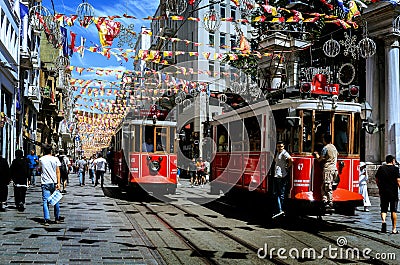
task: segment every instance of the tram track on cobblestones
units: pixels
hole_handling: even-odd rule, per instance
[[[371,243],[371,241],[380,244],[385,245],[380,249],[385,250],[385,246],[389,246],[395,249],[400,249],[399,245],[386,240],[355,231],[351,228],[345,225],[329,222],[331,221],[322,221],[308,216],[304,216],[301,218],[310,222],[315,225],[322,225],[326,227],[329,227],[332,231],[336,231],[334,236],[322,234],[321,232],[316,232],[310,231],[310,233],[319,238],[335,245],[337,245],[340,238],[344,239],[351,238],[351,236],[344,234],[338,234],[337,230],[338,231],[348,233],[353,235],[357,237],[358,236],[368,240],[368,247],[372,250],[371,254],[375,254],[379,253],[375,245],[375,248]],[[341,246],[341,248],[348,249],[360,249],[360,245],[350,244],[346,241],[345,245]],[[374,264],[392,264],[381,260],[372,257],[370,256],[370,261]],[[391,253],[396,253],[395,251]],[[398,260],[398,257],[395,258]]]
[[[400,249],[400,245],[398,244],[393,243],[389,241],[379,238],[363,233],[356,231],[353,230],[355,229],[348,227],[348,226],[336,223],[332,223],[331,221],[322,221],[325,223],[323,224],[332,228],[339,228],[343,231],[350,233],[354,235],[362,237],[376,242],[384,244],[397,249]],[[315,218],[309,217],[304,217],[304,219],[307,219],[311,221],[316,221]]]
[[[149,211],[156,217],[157,217],[158,221],[162,223],[169,231],[173,232],[175,236],[179,238],[186,246],[197,254],[206,264],[210,264],[214,265],[218,264],[212,259],[202,255],[202,250],[196,246],[194,242],[177,229],[169,222],[164,218],[163,218],[155,211],[145,203],[140,204],[144,207]]]
[[[332,231],[336,231],[336,230],[350,234],[357,237],[357,239],[361,237],[370,241],[368,242],[374,242],[382,245],[391,247],[397,250],[400,249],[400,245],[383,239],[360,232],[356,231],[352,228],[342,224],[332,223],[328,221],[324,221],[322,223],[325,227],[329,227]],[[337,245],[338,236],[337,234],[332,236],[330,233],[322,235],[320,231],[304,231],[324,241],[329,243],[334,246]],[[367,263],[372,262],[375,264],[394,264],[371,257],[379,252],[372,247],[371,255],[369,260],[362,260]],[[316,247],[300,237],[297,237],[286,231],[283,228],[282,231],[288,236],[309,247]],[[320,220],[307,216],[303,216],[302,218],[307,221],[312,222],[311,227],[314,227],[313,224],[321,224]],[[343,247],[343,249],[354,249],[359,248],[359,245],[349,244]],[[235,205],[232,205],[225,202],[215,201],[219,204],[235,208]],[[183,208],[176,205],[173,205],[186,213],[190,214],[190,212]],[[207,224],[215,229],[212,223],[205,221]],[[251,247],[249,248],[256,252],[257,250],[255,246]],[[200,195],[193,192],[185,191],[192,194]],[[229,235],[225,230],[221,232]],[[387,253],[397,253],[393,251]],[[200,221],[201,219],[199,216],[198,218]],[[351,237],[348,234],[347,237]],[[246,241],[245,244],[249,244]],[[377,245],[376,243],[371,245]],[[396,256],[396,261],[398,258]]]
[[[259,247],[254,245],[231,234],[218,227],[210,222],[187,210],[175,204],[168,204],[184,213],[188,216],[195,216],[197,221],[216,231],[254,253],[258,253]],[[167,228],[171,230],[192,249],[197,253],[201,255],[203,251],[201,248],[197,247],[195,242],[193,240],[186,236],[181,232],[172,224],[164,218],[155,210],[146,204],[142,203],[143,206],[159,219],[160,222],[164,223]],[[290,264],[283,260],[275,257],[272,257],[267,260],[275,264]],[[205,257],[207,264],[220,264],[220,263],[211,258]]]
[[[162,241],[167,244],[163,246],[152,239],[149,240],[158,246],[159,250],[155,250],[168,264],[168,252],[176,256],[175,260],[179,260],[183,264],[188,261],[184,257],[196,259],[199,264],[225,264],[227,260],[225,253],[238,254],[239,258],[228,259],[236,263],[242,259],[247,259],[248,263],[257,260],[254,264],[262,263],[285,264],[293,264],[296,260],[282,258],[276,253],[263,259],[256,259],[262,241],[244,235],[251,235],[251,233],[237,233],[237,228],[247,228],[239,225],[217,222],[209,218],[211,213],[202,215],[202,210],[197,206],[204,207],[197,203],[180,205],[173,201],[168,203],[161,201],[139,199],[125,207],[128,213],[130,207],[136,208],[141,216],[153,224],[144,228],[139,227],[145,235],[150,231],[165,231],[161,232],[152,232],[162,237],[169,233],[167,239]],[[322,256],[322,258],[312,259],[310,261],[334,264],[344,263],[336,258],[330,258],[321,248],[329,246],[337,247],[338,236],[343,236],[349,239],[349,243],[342,247],[343,250],[357,248],[362,249],[369,245],[372,250],[370,258],[351,259],[344,259],[352,262],[356,261],[365,264],[397,264],[390,261],[375,259],[374,255],[383,251],[385,246],[392,247],[388,253],[392,253],[394,249],[398,250],[400,246],[392,242],[356,231],[345,225],[329,221],[323,221],[308,216],[300,218],[304,221],[297,222],[282,219],[283,223],[262,225],[258,233],[266,233],[267,238],[279,237],[278,241],[268,241],[268,247],[281,247],[280,239],[290,242],[283,246],[301,249],[312,248],[316,250],[317,257]],[[217,213],[222,212],[237,212],[241,209],[235,203],[231,204],[229,200],[215,200],[212,207],[208,206],[209,210]],[[190,252],[184,255],[177,253],[170,240],[181,243],[181,247]],[[185,193],[205,197],[204,195],[196,193],[190,189],[182,191],[185,198]],[[249,218],[255,220],[262,217],[255,214]],[[247,209],[244,214],[248,212],[252,215],[254,211]],[[222,248],[212,247],[219,243]],[[297,262],[305,262],[300,258]],[[214,243],[207,244],[207,240]],[[257,232],[259,228],[253,227]],[[272,232],[277,230],[281,232]]]

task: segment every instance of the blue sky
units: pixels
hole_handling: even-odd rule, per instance
[[[149,27],[150,25],[150,21],[140,19],[149,16],[153,16],[160,1],[154,1],[148,0],[144,1],[136,0],[107,0],[93,0],[91,1],[85,1],[94,7],[95,11],[95,16],[107,16],[118,15],[122,16],[124,13],[135,16],[138,19],[116,19],[125,26],[134,23],[134,32],[139,32],[142,25]],[[133,60],[131,58],[127,63],[123,60],[119,62],[113,56],[109,59],[99,54],[88,52],[90,51],[85,51],[83,59],[78,52],[71,57],[71,65],[82,67],[92,67],[125,69],[132,69]],[[91,46],[100,45],[97,28],[93,23],[87,28],[79,27],[79,23],[76,19],[74,27],[67,27],[69,42],[70,40],[69,30],[77,34],[76,41],[76,46],[80,46],[80,37],[82,36],[87,39],[85,46]],[[80,0],[54,0],[55,13],[60,13],[68,15],[75,14],[77,7],[83,2]],[[42,5],[46,7],[52,12],[54,11],[50,0],[43,0]],[[97,76],[93,73],[89,73],[83,72],[81,77],[89,78],[103,78]],[[117,48],[118,38],[115,38],[112,48]],[[73,76],[77,78],[80,76],[75,72]],[[126,46],[121,48],[127,49],[130,47]]]
[[[142,25],[150,28],[150,21],[141,19],[149,16],[153,16],[158,6],[159,1],[149,0],[142,1],[138,0],[90,0],[86,2],[92,5],[95,10],[95,16],[101,16],[103,17],[117,15],[121,16],[125,14],[134,16],[138,19],[115,19],[126,27],[130,24],[134,23],[134,32],[139,33]],[[80,67],[89,68],[101,68],[106,69],[129,70],[133,70],[133,59],[129,58],[128,63],[123,60],[119,61],[113,56],[109,59],[100,54],[85,51],[83,57],[78,53],[74,53],[70,60],[70,65]],[[80,40],[82,35],[86,40],[85,47],[100,45],[97,27],[93,23],[87,28],[81,27],[77,19],[73,27],[66,26],[68,33],[68,41],[70,44],[70,31],[76,33],[76,39],[75,46],[80,46]],[[69,15],[76,14],[76,9],[84,1],[78,0],[53,0],[55,12],[61,14]],[[89,72],[83,71],[81,75],[73,70],[72,75],[73,78],[89,80],[90,79],[99,79],[111,81],[118,81],[115,75],[106,76],[106,75],[101,76],[97,75],[93,72]],[[51,0],[43,0],[42,5],[46,7],[53,13],[53,8]],[[119,38],[115,38],[111,48],[117,48]],[[77,108],[81,110],[91,111],[88,108],[81,107]],[[82,100],[78,100],[77,104],[86,104]],[[128,45],[121,48],[131,49]],[[104,96],[100,98],[108,98],[110,97]],[[130,57],[134,54],[130,52]],[[95,112],[99,112],[97,109]]]

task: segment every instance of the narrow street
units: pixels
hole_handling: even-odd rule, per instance
[[[388,255],[391,253],[395,255],[399,252],[400,238],[396,235],[380,233],[379,206],[379,198],[371,197],[373,205],[370,212],[356,211],[356,216],[343,216],[336,214],[323,217],[323,221],[319,221],[314,217],[295,218],[291,219],[285,218],[273,221],[261,213],[254,211],[261,205],[249,202],[248,207],[238,206],[225,197],[203,204],[201,200],[209,185],[191,187],[188,181],[183,180],[175,195],[167,195],[167,203],[148,196],[133,196],[126,192],[121,192],[116,186],[106,185],[103,190],[88,183],[80,188],[76,174],[71,174],[68,192],[63,198],[61,204],[61,214],[66,217],[64,223],[42,226],[41,192],[39,186],[28,188],[27,207],[24,213],[17,212],[13,205],[13,196],[9,198],[7,211],[0,214],[2,239],[0,254],[0,264],[296,264],[307,261],[307,264],[336,264],[346,262],[356,262],[360,264],[398,264],[398,257]],[[384,260],[365,258],[361,253],[359,257],[346,256],[345,252],[348,248],[361,250],[371,248],[370,258],[378,253],[386,255]],[[286,253],[277,253],[278,248],[299,250],[298,256],[292,258]],[[321,252],[322,248],[336,247],[336,257]],[[301,256],[304,249],[315,249],[315,257]],[[346,244],[339,246],[339,238],[346,240]],[[110,183],[108,174],[106,183]]]

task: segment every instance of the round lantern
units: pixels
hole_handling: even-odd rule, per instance
[[[210,10],[206,12],[205,13],[203,19],[203,25],[206,30],[210,32],[214,32],[214,31],[218,30],[221,24],[221,19],[219,14],[214,10]]]
[[[42,30],[46,27],[50,27],[48,25],[50,21],[52,21],[53,16],[51,16],[51,14],[49,10],[45,7],[40,5],[36,6],[33,6],[29,11],[29,22],[33,29],[41,31]]]
[[[359,43],[359,48],[360,56],[364,58],[367,58],[373,56],[376,52],[376,46],[375,42],[371,39],[367,37],[364,37]]]
[[[331,39],[324,43],[323,47],[323,51],[326,56],[331,57],[335,57],[339,54],[340,50],[340,43],[337,41],[333,39]]]
[[[167,15],[180,15],[184,13],[187,7],[187,1],[185,0],[167,0],[166,5]]]
[[[93,6],[86,2],[82,2],[77,8],[76,12],[77,18],[80,23],[80,25],[84,27],[88,27],[93,21],[92,20],[92,16],[93,18],[95,14]]]
[[[69,61],[68,57],[60,56],[58,56],[55,61],[55,65],[58,70],[60,70],[64,69],[69,65]]]

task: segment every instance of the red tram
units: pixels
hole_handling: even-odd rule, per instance
[[[153,119],[129,119],[129,116],[120,126],[116,132],[114,145],[116,150],[114,160],[114,171],[119,187],[130,186],[160,194],[171,193],[175,193],[177,182],[176,178],[177,170],[177,160],[175,140],[176,128],[176,121],[157,120],[153,116]]]
[[[360,152],[361,110],[361,104],[349,102],[340,102],[329,99],[285,99],[276,104],[268,106],[268,102],[264,101],[214,117],[213,126],[213,137],[218,146],[212,163],[211,186],[211,193],[225,192],[232,188],[238,190],[245,190],[268,195],[272,190],[270,166],[272,163],[276,141],[283,141],[294,160],[291,170],[291,181],[288,194],[287,209],[305,214],[321,214],[321,198],[322,170],[318,162],[312,155],[314,151],[321,152],[323,134],[328,133],[332,135],[332,141],[338,149],[339,154],[337,166],[341,180],[337,188],[333,193],[334,206],[337,212],[354,213],[355,206],[362,206],[362,197],[358,192]]]

